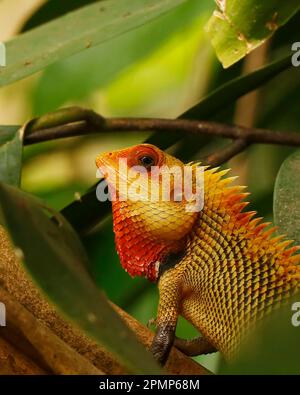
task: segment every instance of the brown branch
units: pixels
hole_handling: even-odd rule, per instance
[[[226,146],[222,149],[209,155],[201,160],[201,163],[212,166],[212,167],[221,165],[222,164],[226,162],[232,158],[236,155],[240,153],[249,146],[249,143],[245,140],[243,139],[239,139],[232,142]]]
[[[104,374],[90,362],[69,346],[57,336],[46,326],[38,320],[23,306],[2,288],[0,287],[0,301],[5,304],[7,311],[7,326],[9,333],[6,332],[6,336],[10,337],[12,332],[18,331],[38,353],[43,360],[50,368],[53,373],[58,374],[90,374],[99,375]]]
[[[9,342],[0,336],[0,375],[7,375],[26,374],[45,375],[50,373],[43,369],[37,364],[29,357],[16,348]],[[1,328],[0,333],[1,334],[3,328]]]
[[[59,138],[72,137],[105,132],[124,131],[122,132],[135,131],[152,131],[171,132],[175,133],[182,132],[226,138],[237,140],[243,139],[249,143],[278,144],[296,146],[300,146],[300,133],[274,131],[265,129],[257,129],[214,122],[179,119],[160,119],[138,118],[108,118],[106,119],[92,111],[79,108],[80,107],[72,107],[54,112],[33,120],[28,123],[24,126],[24,144],[27,145]]]
[[[11,334],[8,339],[13,346],[17,347],[31,359],[41,366],[41,360],[54,371],[65,372],[66,367],[61,367],[66,363],[69,371],[71,367],[73,356],[76,356],[75,361],[87,361],[86,367],[93,365],[87,372],[93,374],[99,369],[106,374],[121,374],[128,373],[125,367],[118,362],[115,357],[94,341],[83,334],[79,329],[63,319],[45,299],[29,278],[22,265],[17,259],[12,246],[4,229],[0,225],[0,283],[3,287],[0,291],[0,300],[6,304],[8,321],[12,324],[7,329],[14,328],[20,330],[12,336],[11,331],[4,332],[0,329],[0,338],[7,340],[7,333]],[[207,370],[177,350],[173,348],[166,369],[169,374],[210,374]],[[152,342],[153,334],[150,330],[116,306],[112,304],[113,307],[129,327],[133,330],[140,341],[147,346]],[[20,333],[25,338],[26,342],[19,337]],[[61,358],[58,366],[57,357]],[[75,363],[74,368],[81,366]]]
[[[186,356],[177,349],[173,347],[167,362],[166,367],[167,372],[174,374],[184,374],[205,375],[212,373],[191,359]],[[149,347],[152,341],[154,334],[146,327],[120,308],[112,303],[111,304],[112,306],[130,328],[134,331],[138,338],[145,346]]]

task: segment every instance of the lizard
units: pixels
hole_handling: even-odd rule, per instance
[[[133,187],[138,175],[136,167],[146,169],[138,177],[142,189],[149,184],[150,178],[154,189],[161,191],[164,187],[162,176],[151,180],[151,170],[155,167],[159,169],[178,167],[183,170],[185,166],[190,166],[194,171],[201,164],[192,162],[186,165],[176,158],[150,144],[140,144],[124,149],[103,153],[96,158],[96,163],[107,183],[110,194],[114,194],[112,201],[113,224],[116,249],[123,268],[132,276],[142,276],[158,284],[159,299],[155,333],[151,348],[154,357],[162,364],[166,363],[172,344],[189,356],[218,351],[228,360],[233,359],[237,354],[242,341],[256,324],[285,302],[300,289],[300,256],[297,252],[299,247],[291,245],[292,241],[273,234],[277,228],[255,217],[256,211],[244,211],[247,205],[245,187],[233,184],[234,177],[225,176],[230,169],[223,170],[206,166],[203,173],[204,189],[203,208],[197,212],[185,209],[190,202],[185,199],[176,200],[171,192],[169,201],[163,199],[160,191],[158,199],[150,199],[148,190],[146,199],[138,199],[132,194],[122,195],[121,186]],[[190,322],[202,335],[194,339],[180,339],[175,336],[177,321],[180,315]],[[120,160],[125,160],[126,167],[118,168]],[[175,189],[174,178],[169,189]],[[119,182],[112,175],[117,173]]]

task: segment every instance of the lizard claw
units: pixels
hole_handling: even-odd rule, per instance
[[[156,328],[156,318],[153,318],[149,319],[146,325],[148,329],[149,327],[149,330],[151,326],[155,326]]]

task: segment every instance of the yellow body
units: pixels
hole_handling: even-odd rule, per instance
[[[163,317],[169,311],[174,310],[174,318],[179,313],[192,323],[213,346],[229,358],[234,356],[240,343],[252,325],[282,303],[300,288],[300,268],[297,264],[300,260],[298,255],[292,255],[296,248],[286,249],[289,242],[280,243],[278,239],[269,237],[274,229],[263,231],[265,224],[259,225],[257,219],[251,219],[252,213],[240,213],[242,195],[238,187],[226,187],[230,179],[220,179],[220,174],[208,169],[205,173],[206,195],[204,208],[188,237],[186,255],[175,267],[162,276],[159,283],[160,295],[160,313]],[[174,300],[178,299],[170,295],[170,289],[179,294],[180,303],[174,308]]]

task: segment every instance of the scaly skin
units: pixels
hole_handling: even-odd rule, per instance
[[[295,253],[298,247],[288,247],[291,241],[282,241],[282,237],[270,237],[276,228],[265,229],[269,224],[260,223],[260,218],[251,218],[257,213],[242,211],[248,203],[242,201],[248,194],[242,192],[243,187],[230,186],[233,178],[222,178],[228,171],[217,171],[217,169],[206,169],[204,173],[204,209],[200,212],[192,213],[185,210],[187,202],[166,201],[134,201],[130,198],[125,201],[113,201],[113,213],[116,247],[123,267],[132,275],[143,275],[152,281],[157,281],[160,295],[157,318],[157,331],[151,349],[157,360],[164,364],[173,343],[180,349],[189,355],[220,350],[228,360],[235,356],[239,345],[255,324],[299,290],[300,284],[300,255]],[[142,144],[135,147],[100,155],[96,160],[97,166],[103,168],[110,190],[112,189],[110,169],[117,169],[118,158],[128,158],[128,167],[141,164],[141,157],[148,156],[155,160],[153,165],[184,166],[182,162],[151,145]],[[199,330],[203,337],[191,341],[175,339],[177,321],[179,315],[183,316]],[[121,174],[127,185],[132,185],[133,178]],[[157,180],[155,186],[159,191],[162,187],[162,180]],[[143,178],[144,186],[149,181]],[[198,164],[189,164],[194,167]]]

